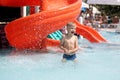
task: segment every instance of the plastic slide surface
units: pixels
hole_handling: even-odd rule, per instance
[[[20,18],[15,20],[11,22],[7,25],[6,24],[5,30],[6,36],[11,46],[16,47],[14,48],[25,49],[39,49],[43,48],[47,46],[57,46],[59,45],[59,41],[57,40],[48,39],[47,36],[52,33],[62,28],[70,21],[74,21],[76,19],[80,12],[80,9],[82,1],[80,0],[40,0],[42,1],[38,0],[0,0],[0,6],[10,6],[15,7],[28,5],[26,6],[33,6],[40,5],[41,11],[41,12],[34,14],[33,14],[29,16]]]
[[[80,13],[80,9],[82,2],[82,0],[0,0],[0,6],[10,6],[14,7],[23,6],[36,6],[40,5],[41,11],[40,13],[33,14],[29,16],[20,18],[15,20],[11,22],[7,25],[6,24],[5,30],[6,36],[8,40],[11,45],[12,46],[16,48],[23,49],[41,49],[46,47],[47,46],[57,46],[61,43],[60,42],[59,40],[55,40],[47,38],[48,35],[64,27],[67,23],[67,22],[74,21],[75,21],[78,26],[77,29],[77,33],[81,34],[85,37],[90,41],[93,42],[98,42],[105,41],[107,40],[102,40],[98,33],[94,31],[92,30],[94,29],[90,29],[85,26],[83,26],[77,23],[75,20],[79,14]],[[98,35],[96,35],[97,33]],[[94,36],[96,37],[93,37]]]
[[[89,26],[87,26],[80,24],[77,20],[73,21],[75,22],[77,26],[76,30],[76,34],[77,33],[83,36],[91,42],[94,43],[92,42],[96,43],[103,42],[107,42],[107,40],[103,37],[101,36],[103,35],[101,35],[95,30]]]

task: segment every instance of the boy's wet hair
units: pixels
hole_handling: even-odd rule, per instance
[[[75,26],[75,23],[73,22],[68,22],[67,25],[67,27],[71,26]]]

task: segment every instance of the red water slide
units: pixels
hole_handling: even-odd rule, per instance
[[[89,26],[87,26],[80,24],[77,20],[73,21],[75,22],[77,26],[76,31],[77,33],[83,36],[91,42],[95,42],[98,43],[103,42],[107,42],[107,40],[103,37],[101,36],[103,35],[101,35],[95,30]]]
[[[29,16],[20,18],[15,20],[11,22],[7,25],[6,24],[5,30],[6,36],[8,40],[11,45],[11,46],[22,49],[39,49],[43,48],[47,46],[58,46],[60,42],[58,41],[46,38],[48,34],[49,34],[55,31],[60,29],[67,24],[67,22],[71,21],[75,21],[76,23],[78,26],[77,32],[80,34],[81,34],[86,37],[86,38],[92,42],[98,42],[105,41],[98,38],[99,35],[96,31],[96,33],[93,33],[92,29],[90,30],[84,26],[83,26],[76,22],[75,20],[79,14],[80,13],[80,9],[82,2],[81,0],[0,0],[0,6],[10,6],[14,7],[23,6],[33,6],[40,5],[41,7],[41,12],[39,13],[33,14]],[[92,37],[91,34],[92,33],[95,37]],[[91,37],[93,38],[88,38],[88,36]],[[88,34],[83,34],[83,33],[87,33]],[[98,39],[98,41],[95,40]],[[96,35],[97,33],[98,35]],[[82,28],[83,27],[85,28]]]

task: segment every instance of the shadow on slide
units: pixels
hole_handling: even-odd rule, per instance
[[[47,38],[48,35],[64,27],[68,22],[73,21],[76,19],[80,12],[80,8],[82,3],[82,0],[0,0],[0,6],[16,7],[25,6],[37,6],[39,5],[41,9],[41,12],[34,14],[33,14],[29,16],[20,18],[15,20],[11,22],[7,25],[6,24],[5,30],[6,36],[11,46],[12,46],[19,49],[41,49],[46,47],[47,46],[57,46],[61,43],[60,42],[59,40],[55,40]],[[77,33],[78,33],[82,35],[90,41],[93,42],[100,42],[105,40],[101,40],[98,33],[94,31],[93,30],[79,24],[75,21],[75,22],[78,26],[77,29]],[[93,37],[94,36],[96,37]]]

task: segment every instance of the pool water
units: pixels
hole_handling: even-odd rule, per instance
[[[0,76],[1,80],[120,80],[120,75],[119,77],[120,71],[120,63],[119,65],[120,57],[120,45],[108,44],[101,43],[97,44],[93,43],[95,44],[90,43],[85,39],[80,39],[79,42],[80,46],[82,49],[77,52],[77,57],[78,61],[77,63],[70,61],[63,63],[61,62],[62,56],[63,55],[59,52],[56,52],[56,49],[52,48],[48,54],[42,53],[41,55],[39,52],[21,51],[12,51],[8,49],[9,50],[1,50],[0,53],[1,53],[0,60]],[[115,43],[119,43],[120,41],[120,34],[102,31],[99,32],[109,41]],[[17,53],[22,55],[10,55],[14,53]]]

